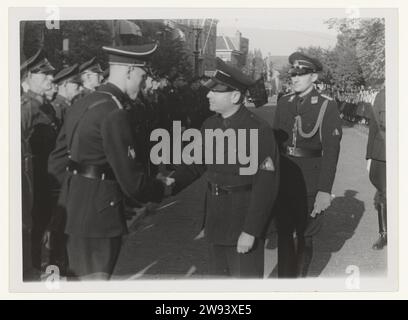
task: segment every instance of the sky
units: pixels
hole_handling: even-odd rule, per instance
[[[217,11],[214,17],[218,19],[217,30],[218,35],[228,35],[233,36],[237,28],[242,34],[242,36],[248,38],[250,50],[255,48],[260,49],[265,56],[269,52],[273,55],[288,55],[294,51],[299,47],[316,46],[320,46],[326,48],[335,46],[337,33],[335,30],[329,28],[324,22],[330,18],[335,17],[339,18],[373,16],[368,10],[362,11],[354,8],[338,9],[312,9],[233,9]]]

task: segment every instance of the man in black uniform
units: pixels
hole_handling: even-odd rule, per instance
[[[110,74],[108,83],[100,87],[94,92],[75,103],[67,114],[54,151],[49,159],[49,170],[63,184],[59,200],[60,206],[66,210],[65,232],[68,236],[67,248],[70,273],[79,278],[109,279],[112,273],[120,250],[122,236],[127,232],[123,204],[124,195],[142,202],[162,200],[163,186],[160,181],[148,178],[143,172],[143,168],[136,160],[139,149],[133,138],[127,112],[124,108],[128,100],[136,98],[146,76],[146,64],[149,57],[156,49],[158,45],[144,45],[112,48],[103,46],[103,50],[109,54]]]
[[[32,265],[37,271],[41,270],[42,235],[48,223],[51,213],[49,194],[49,188],[47,176],[47,159],[54,146],[57,132],[57,122],[55,117],[55,113],[51,105],[45,103],[43,95],[45,91],[51,89],[51,82],[48,75],[55,70],[46,58],[41,48],[36,54],[25,62],[21,67],[22,77],[28,86],[28,91],[22,95],[21,107],[22,131],[22,159],[23,177],[22,181],[23,191],[23,214],[27,210],[26,201],[32,202],[31,216],[32,220],[31,233],[31,255]],[[32,166],[32,170],[28,169]]]
[[[66,239],[63,228],[62,216],[65,216],[65,211],[57,204],[60,191],[60,185],[53,175],[49,175],[49,181],[52,203],[52,218],[45,232],[43,240],[44,244],[49,250],[49,264],[56,265],[60,268],[60,274],[65,276],[67,262],[65,244],[66,246]],[[62,70],[55,75],[53,82],[57,87],[57,94],[55,98],[51,103],[55,111],[58,122],[58,132],[61,128],[66,114],[71,105],[71,101],[79,94],[79,87],[81,83],[78,73],[78,64],[75,64]],[[59,220],[60,224],[56,224]]]
[[[386,130],[385,89],[383,89],[376,95],[372,109],[372,115],[370,118],[370,124],[367,148],[367,160],[371,160],[369,174],[370,180],[377,190],[375,195],[374,202],[378,215],[379,231],[380,235],[378,240],[374,244],[372,248],[375,250],[382,250],[387,244],[387,221],[386,190],[386,141],[385,134]]]
[[[79,66],[78,70],[82,85],[82,89],[80,93],[75,97],[73,102],[86,96],[91,93],[95,91],[95,90],[101,83],[103,79],[103,75],[104,71],[101,68],[99,63],[97,61],[95,56],[93,58],[85,62]]]
[[[290,72],[294,93],[284,96],[279,100],[276,113],[274,126],[281,153],[281,183],[276,208],[278,212],[277,220],[278,236],[278,277],[287,277],[306,276],[313,252],[313,236],[319,231],[322,222],[321,217],[324,212],[331,204],[331,192],[336,170],[342,134],[341,123],[336,103],[329,98],[319,94],[314,87],[314,83],[318,78],[318,72],[322,70],[321,62],[298,51],[289,56],[289,61],[292,66]]]
[[[203,164],[181,165],[172,177],[167,179],[167,183],[175,182],[174,192],[178,192],[198,178],[205,172],[208,185],[206,195],[206,213],[204,225],[204,233],[209,243],[210,257],[210,273],[217,276],[246,278],[262,278],[264,274],[264,233],[270,219],[272,206],[278,191],[279,167],[278,151],[272,128],[265,122],[249,111],[243,104],[246,90],[254,82],[238,70],[227,65],[221,60],[217,58],[217,69],[215,74],[206,84],[210,91],[208,95],[211,110],[217,113],[205,121],[202,127],[203,141],[207,130],[219,130],[224,136],[228,133],[234,133],[237,137],[240,130],[246,133],[246,142],[239,141],[236,149],[230,151],[225,143],[223,153],[224,163]],[[251,129],[255,129],[258,134],[257,145],[257,161],[255,167],[255,172],[245,175],[240,173],[240,163],[228,164],[225,156],[232,152],[238,154],[240,148],[246,147],[246,152],[250,151],[249,133]],[[214,155],[219,146],[214,145],[212,150]],[[207,155],[209,150],[202,153]]]
[[[51,103],[55,110],[57,117],[62,125],[66,113],[69,108],[74,97],[79,94],[79,87],[81,82],[78,76],[78,63],[71,66],[66,68],[65,68],[55,75],[53,82],[58,86],[57,94],[55,98]]]

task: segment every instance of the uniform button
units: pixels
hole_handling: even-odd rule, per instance
[[[77,170],[73,170],[73,174],[76,175],[78,173]]]
[[[71,159],[71,155],[68,155],[68,158]]]
[[[115,203],[112,201],[110,202],[110,206],[114,206]]]

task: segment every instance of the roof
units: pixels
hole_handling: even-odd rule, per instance
[[[216,50],[235,51],[240,51],[240,48],[236,48],[233,41],[230,37],[226,36],[217,36],[216,43]]]

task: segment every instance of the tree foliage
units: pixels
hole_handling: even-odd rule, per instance
[[[135,36],[122,41],[120,37],[114,35],[114,21],[94,20],[87,20],[75,21],[60,21],[60,29],[47,29],[44,21],[24,22],[22,36],[23,38],[21,52],[22,60],[31,56],[41,47],[43,47],[50,62],[58,69],[60,69],[67,65],[84,62],[95,56],[104,69],[108,66],[107,55],[101,50],[102,46],[109,46],[116,42],[116,44],[141,44],[150,43],[155,41],[159,42],[159,49],[153,54],[151,63],[154,70],[159,74],[171,75],[180,73],[187,77],[192,77],[192,67],[187,58],[187,53],[181,39],[173,39],[172,34],[172,30],[165,26],[161,20],[133,20],[141,29],[143,37]],[[64,52],[62,46],[63,39],[69,39],[69,50]]]
[[[333,18],[326,22],[330,28],[334,28],[339,32],[337,45],[334,50],[341,66],[344,70],[339,70],[339,75],[348,80],[357,84],[366,84],[370,85],[382,83],[385,79],[385,21],[381,18],[359,19],[337,19]],[[352,74],[347,69],[347,62],[355,68],[352,70],[358,70],[358,76],[356,73]]]
[[[337,42],[335,47],[331,49],[326,49],[319,47],[298,48],[299,51],[316,58],[323,63],[323,71],[320,76],[320,80],[327,84],[335,85],[343,89],[364,85],[377,85],[385,81],[385,31],[384,20],[379,18],[365,19],[338,19],[334,18],[326,21],[329,27],[338,30]],[[281,80],[285,83],[289,82],[289,77],[287,73],[289,65],[280,70]]]
[[[161,20],[131,20],[134,22],[141,28],[143,35],[143,43],[150,43],[156,41],[159,43],[159,47],[152,57],[151,61],[153,69],[160,75],[167,75],[172,76],[179,73],[188,78],[192,78],[192,66],[188,58],[188,54],[181,39],[174,39],[173,34],[173,30],[163,24]]]
[[[261,50],[257,49],[252,50],[248,52],[246,62],[243,68],[243,72],[248,75],[253,79],[259,79],[266,71],[266,67],[265,61],[263,58]]]

